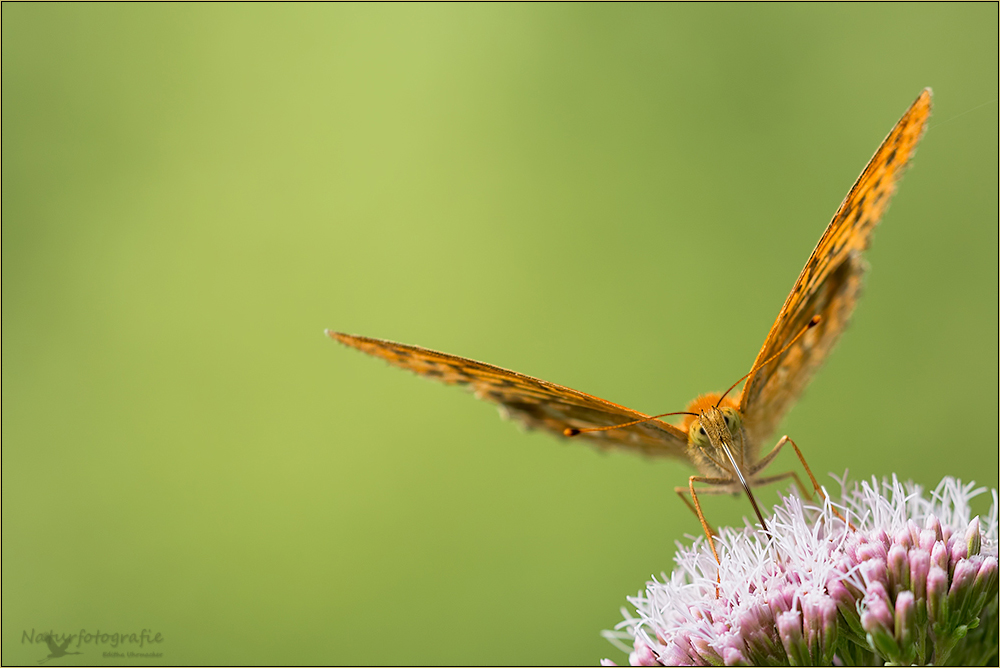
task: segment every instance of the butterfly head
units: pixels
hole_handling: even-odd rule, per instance
[[[688,437],[689,456],[697,468],[707,475],[718,476],[730,476],[734,474],[726,449],[741,461],[746,439],[743,428],[743,420],[738,408],[738,400],[723,396],[717,393],[709,393],[698,397],[687,406],[688,413],[681,427],[685,429]]]
[[[698,417],[692,419],[688,427],[688,433],[689,443],[701,449],[710,448],[718,448],[723,444],[732,447],[740,442],[740,437],[742,426],[742,420],[738,410],[731,406],[725,406],[718,408],[711,406],[699,413]]]

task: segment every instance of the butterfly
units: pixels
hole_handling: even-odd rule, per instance
[[[760,449],[804,390],[847,325],[859,297],[862,278],[867,266],[862,256],[925,129],[930,114],[932,91],[928,88],[921,93],[883,141],[839,207],[794,284],[764,342],[739,394],[709,393],[697,397],[687,407],[677,425],[658,419],[670,415],[650,416],[583,392],[496,366],[416,346],[326,330],[326,334],[341,343],[428,378],[467,388],[478,398],[498,404],[503,415],[530,428],[546,431],[560,437],[585,439],[598,445],[687,460],[701,475],[690,475],[688,485],[675,490],[698,516],[707,536],[713,534],[702,513],[696,493],[747,493],[763,528],[764,522],[750,488],[791,477],[805,491],[794,471],[770,477],[760,475],[787,442],[792,444],[816,491],[822,493],[797,445],[785,436],[762,458]],[[689,504],[683,492],[690,492],[694,505]],[[696,491],[695,482],[711,485]]]

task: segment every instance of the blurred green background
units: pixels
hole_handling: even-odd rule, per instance
[[[996,4],[704,5],[2,5],[3,663],[33,663],[48,650],[22,641],[25,630],[162,632],[161,663],[589,663],[626,657],[599,636],[652,574],[671,569],[674,542],[700,530],[671,490],[690,474],[683,462],[649,460],[520,433],[490,406],[339,346],[322,336],[325,327],[423,345],[516,369],[648,412],[679,410],[699,392],[723,389],[748,369],[790,286],[843,196],[887,132],[925,85],[936,91],[931,127],[868,256],[873,268],[852,327],[785,424],[818,473],[891,474],[934,485],[944,473],[996,487],[998,474],[998,13]],[[719,524],[741,521],[746,501],[716,497],[705,510]],[[121,663],[91,647],[53,663]],[[773,470],[798,467],[789,451]]]

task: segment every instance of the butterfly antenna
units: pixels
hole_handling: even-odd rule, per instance
[[[606,431],[627,427],[663,417],[673,415],[692,415],[698,417],[697,413],[683,411],[681,412],[672,412],[648,417],[638,420],[622,424],[604,427],[588,428],[566,428],[563,433],[565,437],[570,437],[578,435],[582,433]]]
[[[822,318],[817,314],[812,317],[805,327],[787,344],[783,348],[760,364],[755,366],[745,375],[739,379],[720,397],[715,406],[716,408],[720,405],[722,400],[741,382],[749,377],[788,350],[800,338],[810,329],[814,327],[820,323]]]

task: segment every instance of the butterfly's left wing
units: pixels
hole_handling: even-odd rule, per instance
[[[327,331],[330,337],[344,344],[418,374],[447,384],[464,386],[480,398],[500,405],[502,412],[530,428],[539,428],[559,436],[568,428],[577,429],[618,425],[648,417],[641,413],[572,389],[492,365],[415,346],[378,339]],[[686,457],[687,434],[679,428],[659,420],[650,420],[639,424],[608,431],[583,433],[575,438],[590,440],[600,445],[624,447],[651,455]]]
[[[822,316],[822,323],[807,332],[780,357],[753,375],[744,387],[740,400],[740,407],[752,444],[757,447],[772,434],[783,416],[797,399],[846,326],[860,293],[861,278],[866,266],[861,253],[869,247],[872,232],[888,205],[896,186],[924,131],[931,109],[931,90],[925,89],[887,136],[846,197],[806,263],[755,361],[755,366],[777,353],[802,330],[814,315]]]

